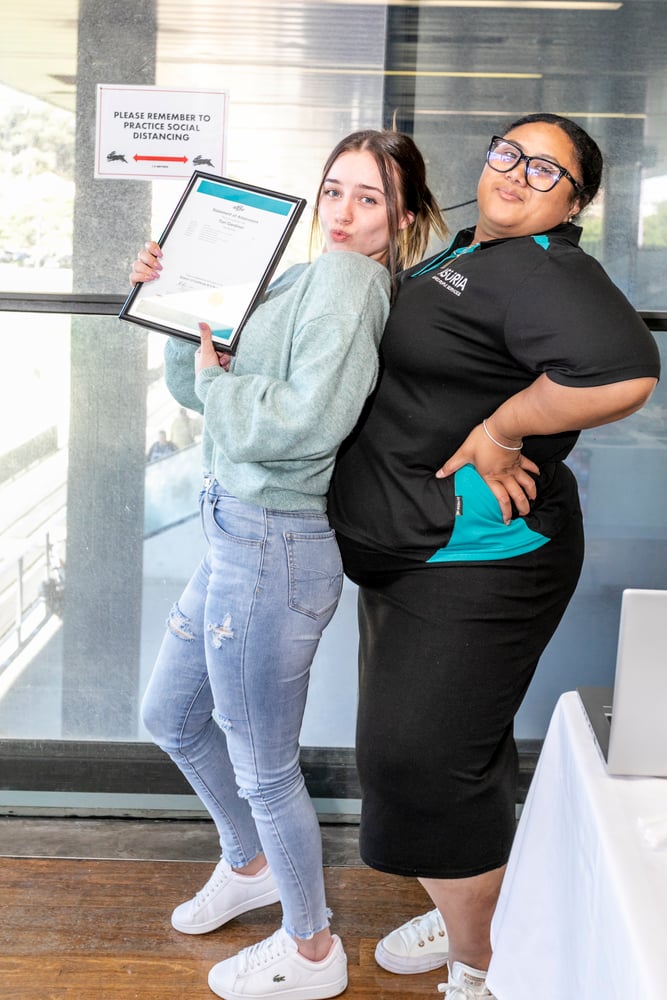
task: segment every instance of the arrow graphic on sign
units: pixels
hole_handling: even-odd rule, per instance
[[[182,157],[160,156],[142,156],[135,154],[133,158],[136,161],[149,161],[172,162],[187,163],[187,157],[183,156]]]

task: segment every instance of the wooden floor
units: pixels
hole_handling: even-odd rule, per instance
[[[274,932],[280,921],[278,904],[244,915],[214,933],[187,937],[170,928],[169,912],[203,884],[212,868],[199,862],[35,859],[4,857],[0,859],[0,999],[9,1000],[212,1000],[206,977],[210,966]],[[343,938],[349,962],[349,984],[344,1000],[407,1000],[438,997],[437,984],[445,978],[443,969],[417,976],[398,976],[382,971],[373,960],[376,939],[399,923],[432,907],[417,881],[390,876],[356,866],[326,868],[327,899],[334,912],[332,927]]]

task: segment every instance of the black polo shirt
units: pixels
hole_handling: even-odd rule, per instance
[[[508,532],[493,494],[471,466],[442,481],[434,473],[458,448],[471,430],[508,398],[533,383],[542,373],[563,386],[590,387],[660,373],[657,345],[638,314],[595,259],[578,248],[581,228],[565,223],[544,234],[472,244],[473,230],[461,231],[447,250],[402,274],[397,298],[381,343],[381,376],[356,429],[339,452],[329,497],[329,518],[336,531],[376,550],[434,562],[503,558],[542,545],[557,533],[578,505],[576,482],[562,462],[577,442],[577,431],[525,439],[523,452],[541,467],[537,498],[526,518],[517,518]],[[463,495],[463,515],[472,515],[467,526],[455,516]]]

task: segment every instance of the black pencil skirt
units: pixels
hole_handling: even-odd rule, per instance
[[[371,867],[396,874],[438,878],[469,877],[495,869],[507,861],[514,833],[518,766],[512,724],[543,651],[561,619],[576,586],[583,558],[583,531],[579,513],[557,537],[534,552],[506,560],[461,564],[402,565],[338,536],[347,575],[359,585],[360,683],[357,735],[357,764],[362,793],[360,848],[362,859]]]

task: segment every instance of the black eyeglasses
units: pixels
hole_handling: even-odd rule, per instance
[[[525,176],[526,182],[531,188],[543,192],[547,192],[553,189],[562,177],[566,177],[573,186],[577,194],[584,189],[574,178],[567,169],[552,161],[539,157],[525,155],[517,145],[499,136],[493,136],[486,155],[487,164],[494,170],[501,173],[508,172],[518,165],[521,161],[525,161]]]

